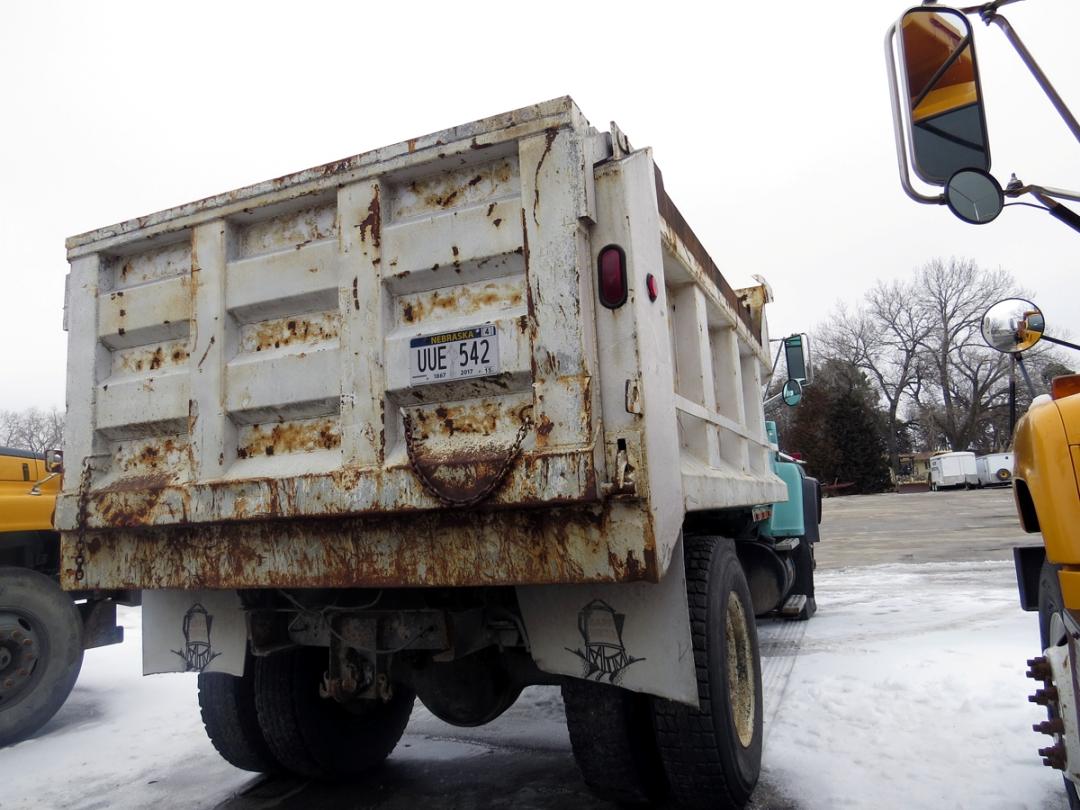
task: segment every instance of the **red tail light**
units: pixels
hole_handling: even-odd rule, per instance
[[[598,287],[600,302],[607,308],[614,309],[623,305],[627,299],[628,289],[625,253],[618,245],[609,245],[601,250],[598,260]]]

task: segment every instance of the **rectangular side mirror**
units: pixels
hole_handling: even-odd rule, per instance
[[[990,170],[990,161],[985,116],[971,27],[963,13],[949,8],[922,6],[907,11],[901,19],[899,52],[902,95],[907,104],[907,134],[915,173],[928,184],[944,186],[957,171],[965,169]]]
[[[803,386],[810,384],[813,380],[812,366],[808,335],[804,333],[789,336],[783,339],[788,380],[796,380]]]

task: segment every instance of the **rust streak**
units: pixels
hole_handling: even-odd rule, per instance
[[[539,175],[542,166],[549,152],[558,133],[558,127],[550,127],[545,130],[546,143],[544,151],[536,166],[534,177],[534,192],[533,215],[534,223],[538,225],[537,210],[540,200],[539,179]]]
[[[361,241],[366,241],[369,233],[374,247],[379,248],[381,243],[381,221],[380,186],[375,186],[373,199],[369,205],[367,216],[356,227],[360,228],[360,235]]]
[[[215,344],[215,336],[211,335],[207,346],[205,351],[197,365],[197,367],[201,369],[202,364],[203,364],[207,357],[211,347]]]

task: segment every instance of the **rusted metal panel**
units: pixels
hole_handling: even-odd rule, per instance
[[[434,157],[451,161],[486,153],[502,144],[559,126],[568,126],[583,131],[589,126],[570,97],[556,99],[458,126],[277,178],[71,237],[66,241],[70,259],[113,248],[134,239],[155,238],[217,218],[237,216],[256,206],[267,206],[309,195],[314,195],[387,172],[407,171],[412,167],[431,162]]]
[[[658,574],[649,517],[638,505],[611,501],[605,506],[479,512],[457,510],[365,519],[251,521],[235,525],[167,526],[148,531],[118,530],[86,533],[86,588],[180,588],[468,586],[657,580]],[[74,544],[63,543],[62,578],[67,583],[74,578]]]
[[[761,413],[747,413],[760,380],[763,330],[722,277],[664,192],[649,151],[615,153],[565,98],[506,114],[69,239],[72,389],[69,424],[66,485],[55,510],[67,560],[80,530],[95,538],[82,587],[251,587],[285,583],[316,587],[340,584],[441,585],[657,580],[670,562],[685,511],[765,502],[777,489],[762,460]],[[413,347],[434,340],[455,342],[479,328],[494,341],[494,360],[479,373],[415,377]],[[612,242],[627,248],[632,272],[629,306],[611,312],[593,303],[596,251]],[[721,343],[722,327],[733,328],[726,371],[718,375],[711,354]],[[662,295],[655,306],[642,292],[646,272],[661,278]],[[690,321],[668,317],[669,300],[693,304]],[[733,396],[745,407],[725,408]]]
[[[318,518],[432,510],[444,505],[422,485],[401,452],[401,461],[381,470],[336,469],[324,474],[280,475],[290,467],[289,454],[303,453],[305,466],[313,464],[320,453],[303,451],[297,445],[336,452],[339,441],[327,422],[315,419],[300,428],[295,424],[253,427],[241,430],[244,456],[235,466],[259,475],[183,483],[186,464],[132,466],[122,470],[114,468],[86,498],[85,526],[94,529],[146,527],[176,524],[227,523],[262,518]],[[484,504],[492,508],[588,502],[597,498],[597,484],[590,450],[571,452],[524,452]],[[455,468],[463,470],[459,486],[483,486],[482,480],[504,456],[506,445],[442,456],[423,450],[419,463],[433,465],[441,460],[449,477]],[[57,521],[76,529],[78,502],[69,498],[58,508]]]

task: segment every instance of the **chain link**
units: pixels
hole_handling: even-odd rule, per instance
[[[449,497],[440,490],[438,484],[420,465],[418,458],[418,442],[414,436],[411,416],[403,410],[402,415],[406,449],[411,468],[426,490],[444,505],[459,507],[465,507],[475,505],[486,499],[501,485],[512,466],[521,454],[524,439],[532,425],[532,421],[528,416],[524,416],[515,438],[497,473],[479,493],[467,498],[457,499]]]
[[[74,560],[75,564],[74,578],[77,583],[81,583],[85,578],[86,550],[87,546],[85,541],[89,494],[91,482],[92,470],[89,459],[84,462],[84,468],[81,476],[78,497],[76,531],[75,556]]]

